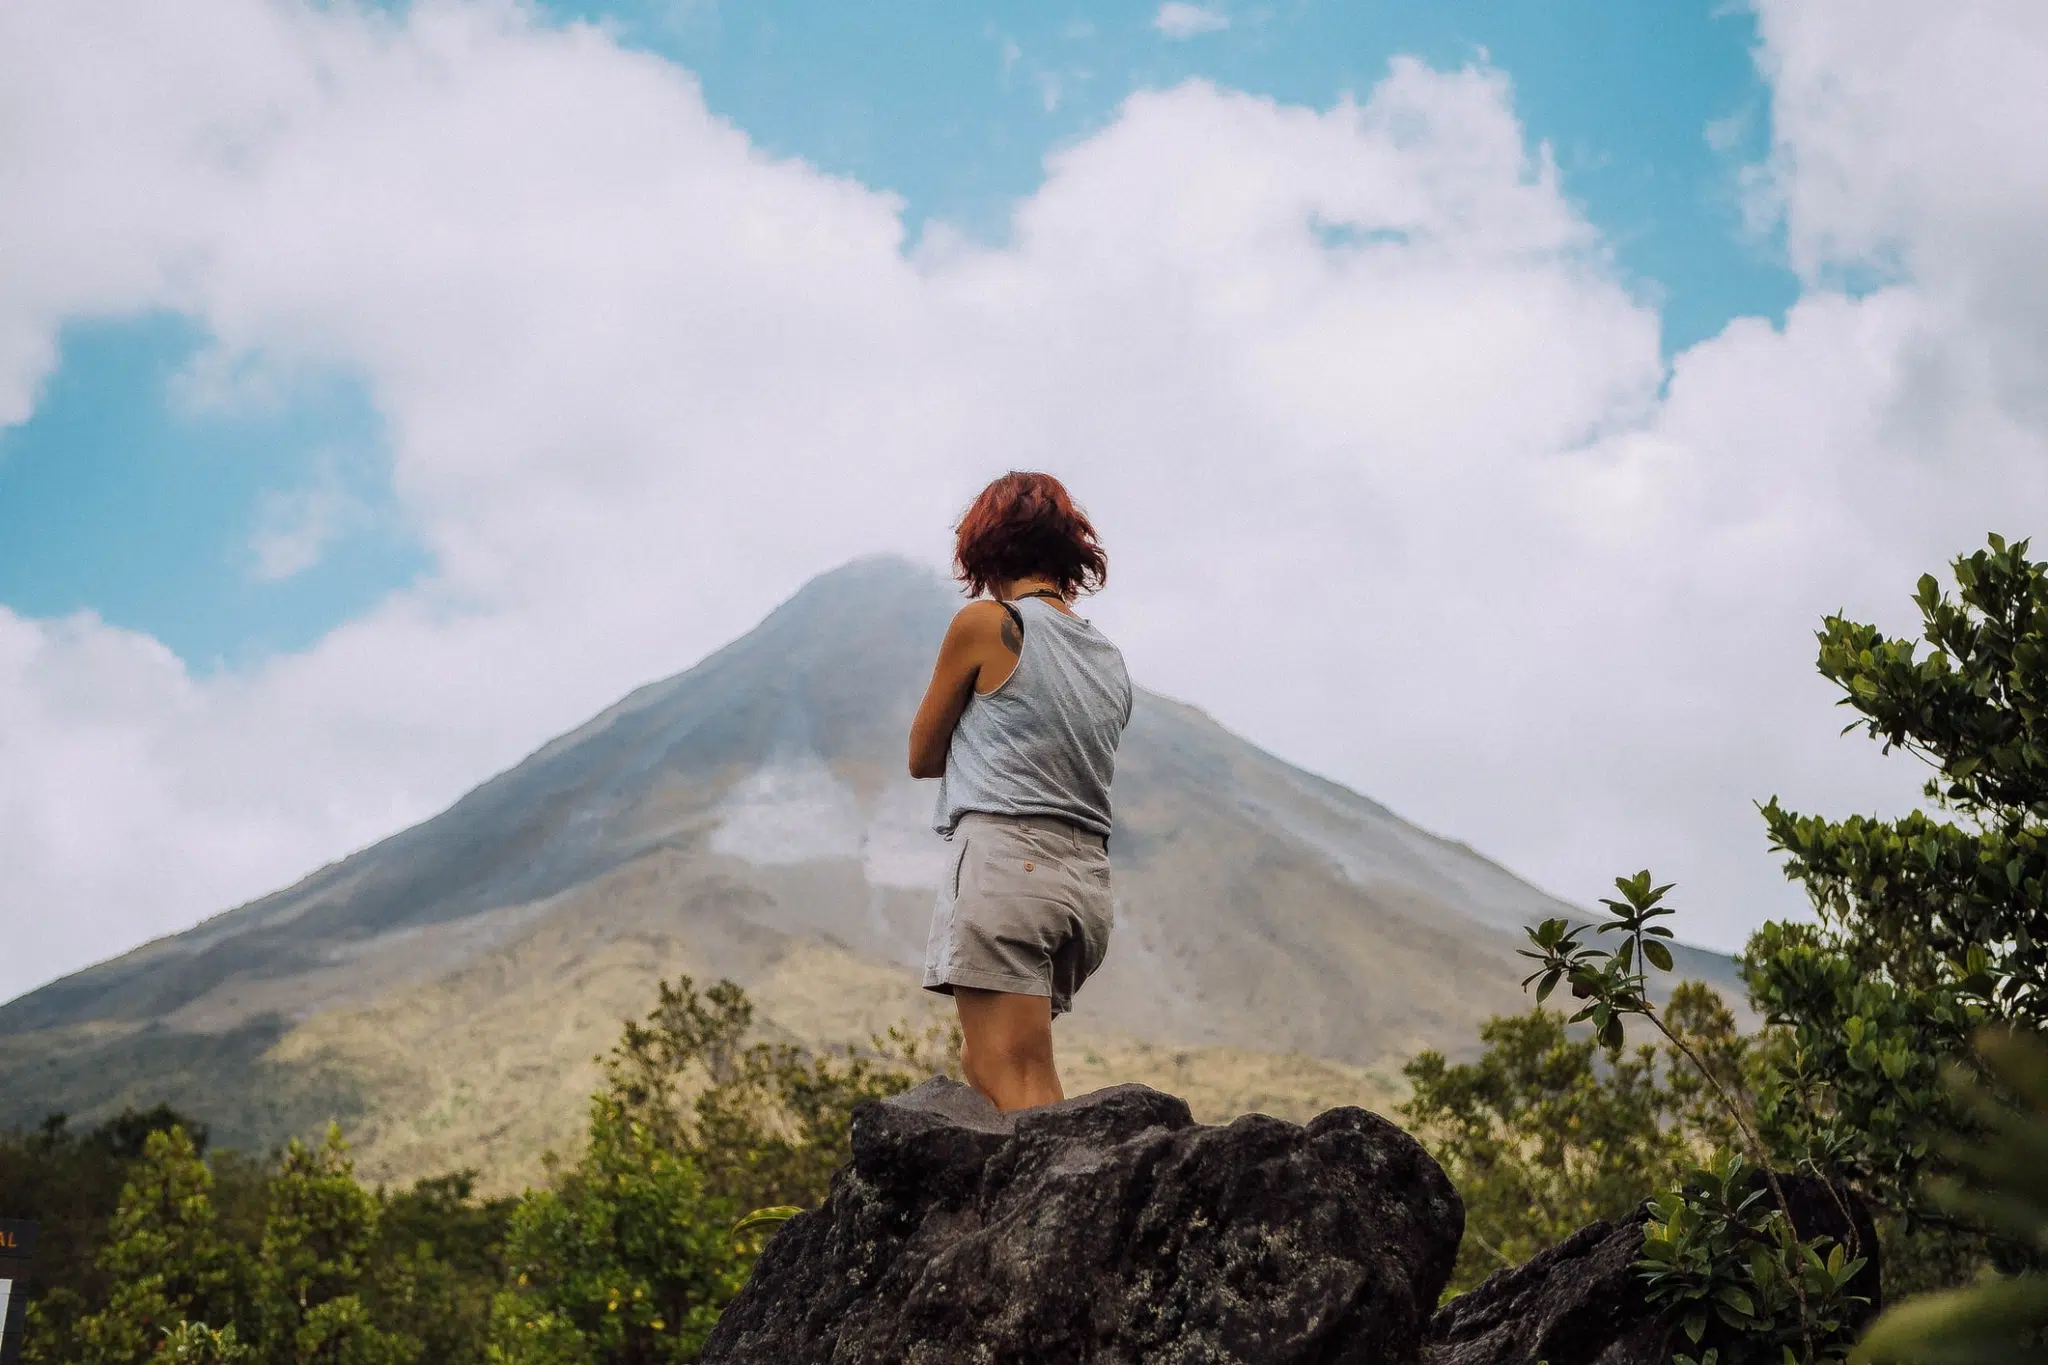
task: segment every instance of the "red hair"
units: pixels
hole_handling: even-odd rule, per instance
[[[971,596],[993,591],[996,585],[1034,576],[1049,577],[1063,596],[1096,591],[1106,583],[1107,558],[1086,515],[1076,506],[1063,484],[1050,474],[1012,471],[989,483],[964,513],[956,527],[955,573]]]

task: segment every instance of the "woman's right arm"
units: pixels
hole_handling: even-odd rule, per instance
[[[1014,660],[1018,651],[1010,637],[1015,634],[1007,613],[999,602],[981,601],[968,604],[955,616],[942,643],[929,686],[912,723],[909,738],[909,774],[917,779],[942,777],[953,732],[973,692],[982,669],[997,659]]]

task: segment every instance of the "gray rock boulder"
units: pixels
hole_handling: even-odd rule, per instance
[[[1463,1232],[1463,1205],[1445,1175],[1419,1144],[1388,1122],[1360,1109],[1332,1109],[1304,1127],[1255,1114],[1221,1127],[1195,1124],[1184,1102],[1141,1086],[1121,1086],[1018,1115],[1001,1115],[969,1088],[936,1078],[905,1095],[860,1109],[852,1134],[853,1156],[820,1209],[794,1219],[776,1235],[708,1342],[703,1361],[736,1365],[901,1365],[1225,1364],[1399,1365],[1417,1359]]]

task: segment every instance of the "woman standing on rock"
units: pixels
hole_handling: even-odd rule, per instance
[[[955,846],[939,887],[923,976],[925,988],[954,996],[963,1034],[962,1067],[968,1082],[1004,1111],[1063,1099],[1052,1051],[1051,1023],[1104,958],[1112,922],[1110,870],[1106,851],[1114,754],[1131,713],[1132,690],[1120,651],[1070,606],[1075,597],[1102,587],[1108,565],[1093,528],[1059,481],[1047,474],[1011,472],[984,488],[957,526],[955,571],[975,600],[959,611],[949,628],[908,739],[911,776],[940,779],[935,828]]]

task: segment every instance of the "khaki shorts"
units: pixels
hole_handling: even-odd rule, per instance
[[[1109,863],[1103,838],[1051,817],[968,814],[962,817],[951,838],[956,850],[938,890],[923,976],[924,988],[950,995],[954,986],[1049,997],[1054,1015],[1070,1010],[1074,992],[1102,964],[1113,920]]]

